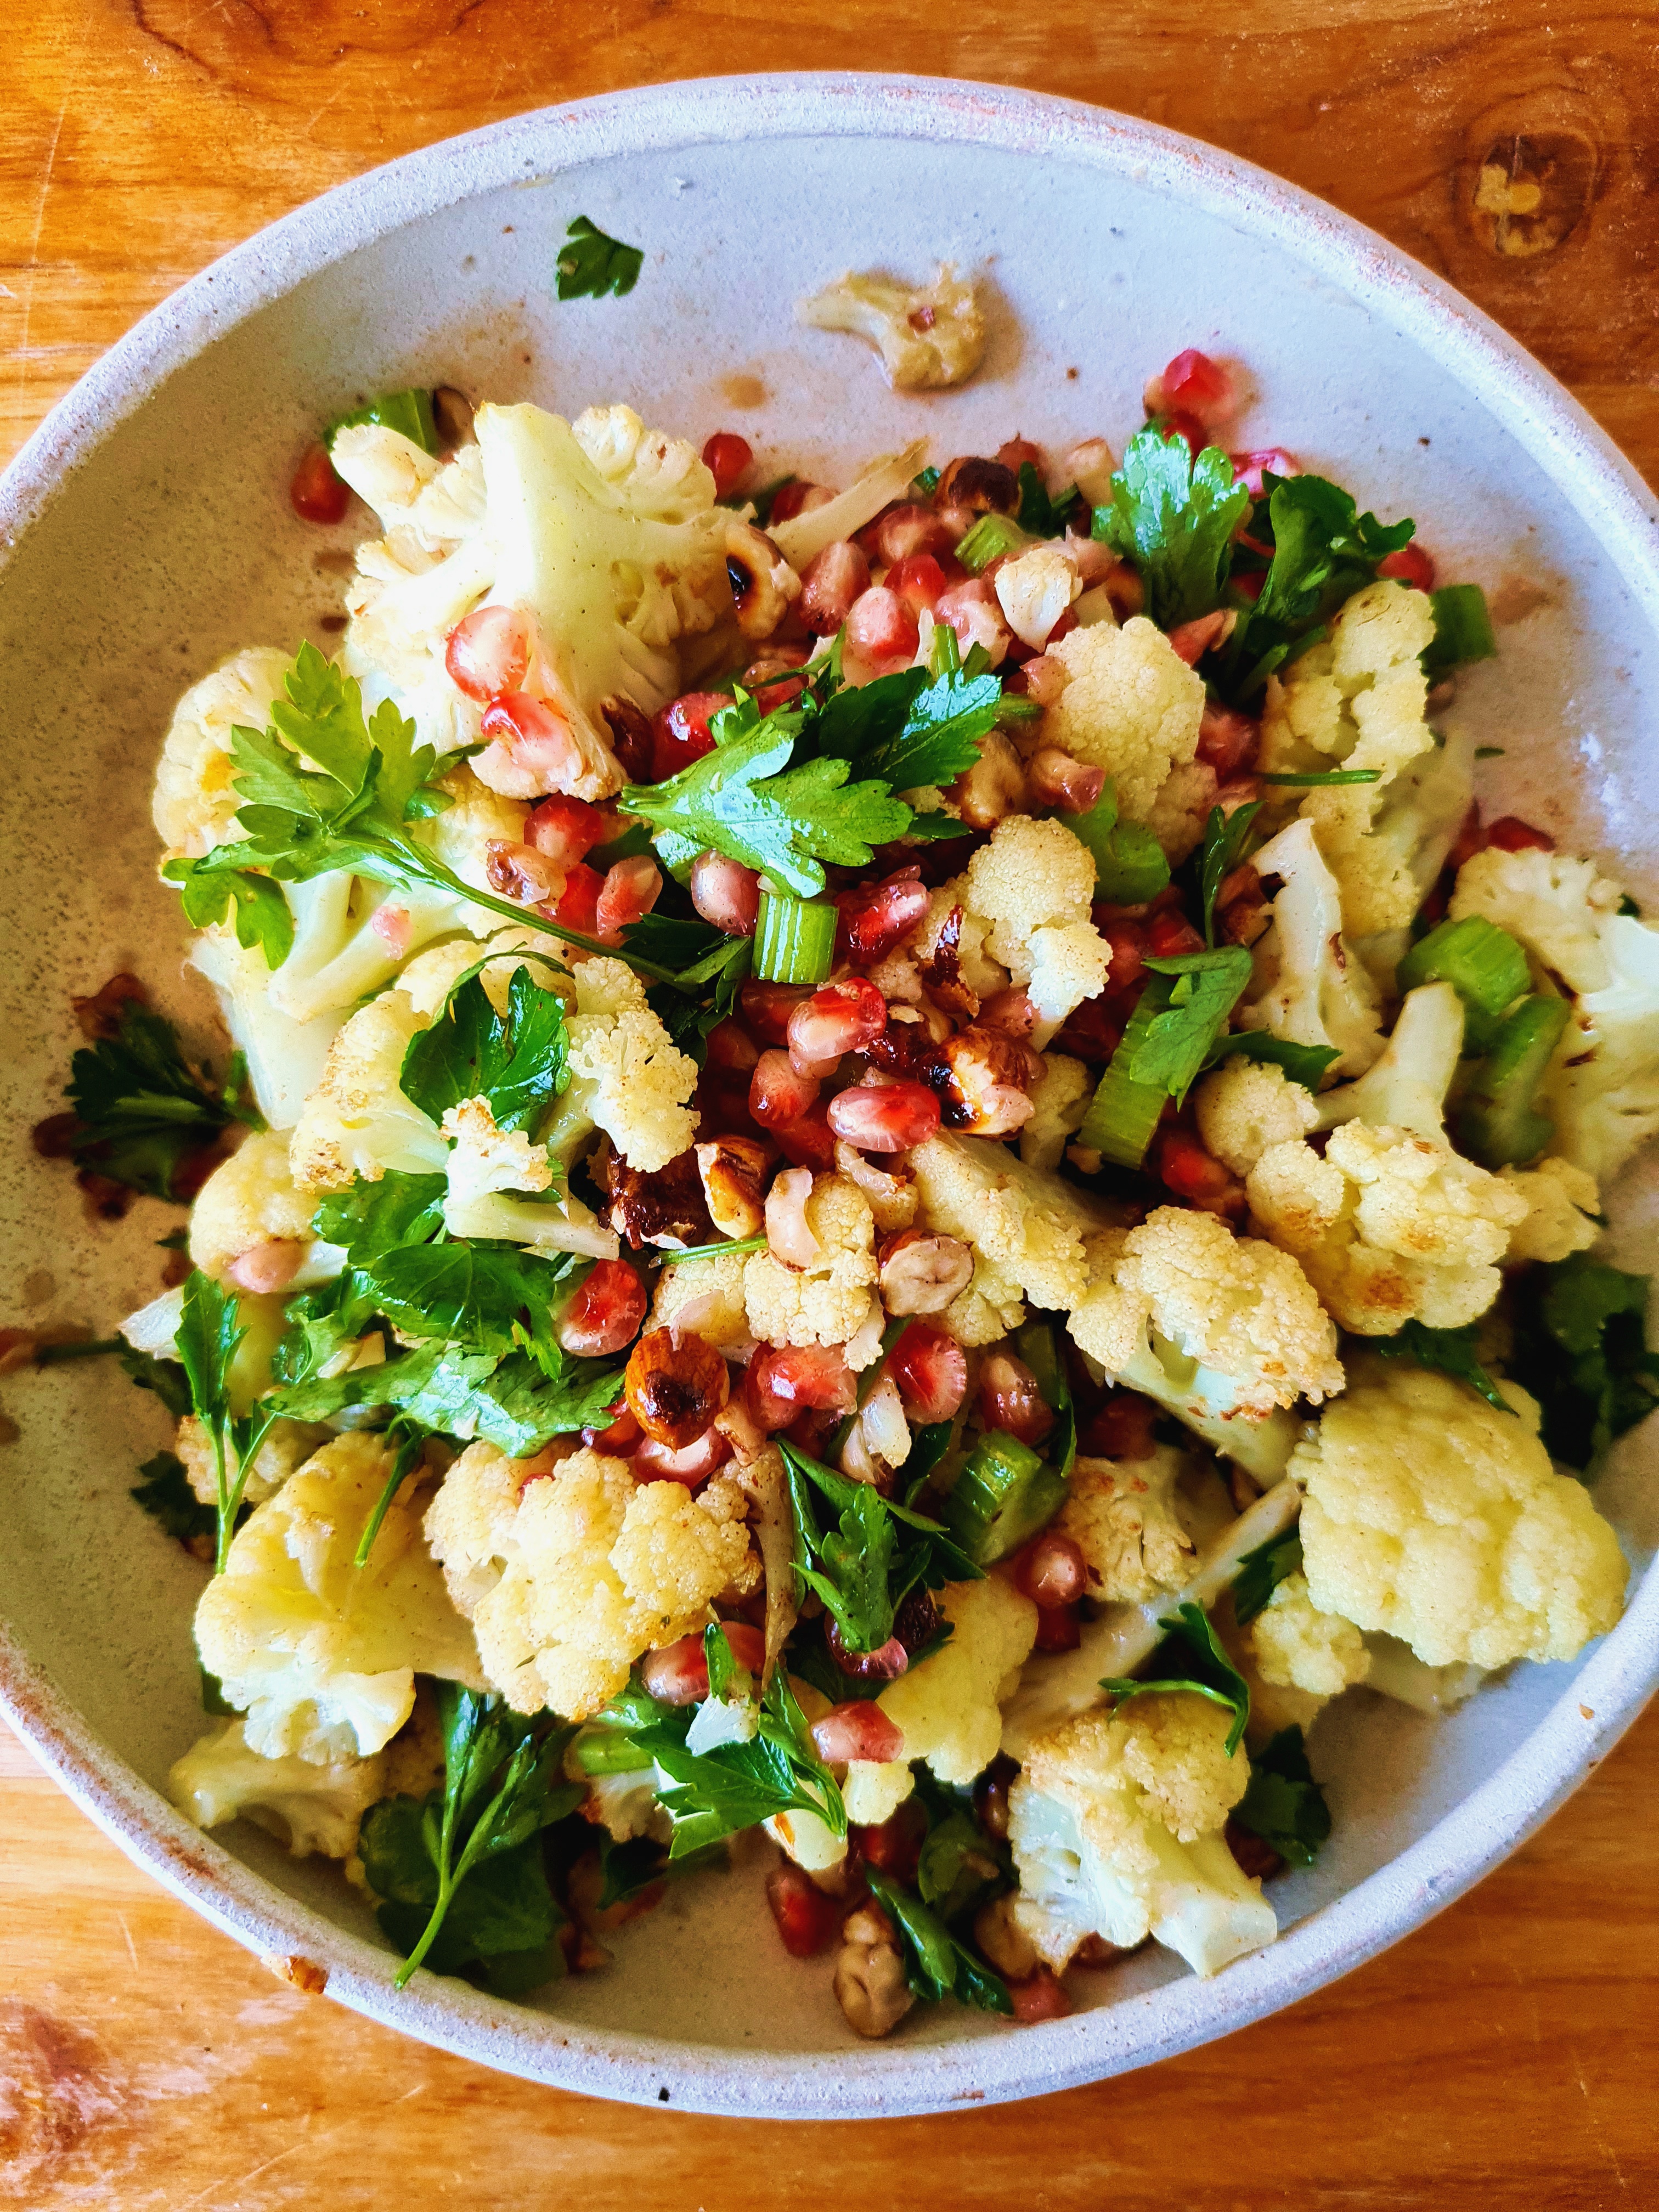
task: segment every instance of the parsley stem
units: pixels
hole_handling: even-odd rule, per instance
[[[397,1433],[398,1447],[387,1481],[364,1528],[353,1558],[354,1567],[361,1569],[366,1566],[384,1519],[420,1452],[425,1440],[422,1430],[395,1419],[387,1432],[388,1442]]]
[[[123,1340],[118,1337],[106,1340],[88,1340],[38,1346],[33,1354],[33,1364],[45,1365],[118,1352],[123,1347]]]
[[[509,920],[589,953],[621,961],[649,979],[674,986],[679,980],[676,971],[621,946],[609,945],[562,925],[556,925],[538,912],[477,889],[412,843],[399,853],[398,859],[413,858],[410,872]]]

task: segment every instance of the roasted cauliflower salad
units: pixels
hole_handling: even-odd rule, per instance
[[[1279,450],[1233,453],[1242,380],[1192,351],[1153,379],[1133,435],[929,460],[925,441],[830,486],[769,472],[731,432],[692,445],[615,403],[577,415],[398,391],[334,422],[293,486],[302,517],[359,526],[353,568],[323,641],[253,643],[191,684],[160,746],[154,822],[234,1053],[218,1074],[191,1060],[131,975],[76,1004],[88,1037],[49,1143],[112,1218],[137,1190],[191,1206],[159,1297],[120,1324],[119,1358],[178,1424],[133,1494],[203,1565],[195,1630],[207,1717],[171,1787],[201,1826],[250,1819],[358,1886],[404,1964],[522,1994],[610,1965],[615,1935],[682,1878],[763,1876],[782,1951],[821,1969],[859,2037],[946,1998],[1029,2023],[1060,2015],[1149,1941],[1209,1976],[1276,1939],[1275,1877],[1312,1863],[1342,1812],[1321,1790],[1321,1717],[1334,1699],[1390,1697],[1440,1712],[1512,1664],[1571,1660],[1620,1620],[1628,1571],[1593,1485],[1610,1450],[1659,1399],[1642,1279],[1595,1256],[1608,1186],[1659,1125],[1659,934],[1598,860],[1489,805],[1458,672],[1497,649],[1480,587],[1443,586],[1415,536]],[[873,338],[891,375],[921,387],[970,372],[985,340],[971,283],[947,268],[926,294],[851,276],[803,305],[804,320]],[[591,224],[571,266],[606,276]]]

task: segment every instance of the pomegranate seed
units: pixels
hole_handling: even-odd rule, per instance
[[[702,459],[714,477],[717,498],[723,499],[733,491],[753,462],[753,452],[748,442],[737,434],[719,431],[709,437],[702,448]]]
[[[898,1386],[908,1419],[917,1425],[951,1419],[960,1408],[967,1389],[967,1364],[963,1347],[944,1330],[926,1322],[914,1322],[902,1333],[887,1359],[886,1370]]]
[[[597,908],[604,878],[585,862],[577,862],[567,871],[562,893],[552,905],[550,918],[587,937],[598,934]]]
[[[870,567],[863,550],[848,540],[836,540],[817,554],[801,574],[802,590],[797,610],[806,628],[818,635],[831,635],[842,628],[855,602],[870,588]]]
[[[1233,454],[1230,456],[1237,480],[1243,482],[1254,497],[1263,497],[1266,489],[1263,480],[1264,471],[1282,477],[1292,477],[1303,473],[1299,460],[1282,449],[1272,448]]]
[[[1225,777],[1254,763],[1260,741],[1260,726],[1253,719],[1206,700],[1203,709],[1196,757],[1213,769],[1218,777]]]
[[[769,515],[770,523],[780,523],[793,518],[811,508],[826,504],[835,495],[830,489],[805,480],[794,479],[784,484],[775,495]]]
[[[710,849],[702,854],[693,866],[690,884],[691,900],[700,917],[733,939],[751,937],[757,928],[760,882],[758,872]]]
[[[1220,610],[1177,626],[1168,633],[1169,645],[1188,666],[1195,666],[1205,653],[1224,640],[1234,626],[1235,618],[1230,611]]]
[[[520,611],[506,605],[486,605],[464,617],[448,635],[444,663],[453,682],[464,695],[483,704],[504,693],[521,691],[529,669],[532,647],[528,623]]]
[[[321,525],[336,525],[344,518],[351,496],[349,486],[336,473],[325,448],[319,443],[307,449],[292,478],[289,494],[294,512],[302,520]]]
[[[866,661],[880,665],[909,662],[915,654],[920,637],[916,611],[908,601],[884,586],[867,588],[852,605],[846,617],[847,643]]]
[[[877,884],[858,886],[838,894],[835,902],[839,911],[838,950],[857,965],[872,965],[883,959],[925,918],[930,895],[920,880],[920,867],[913,865]]]
[[[751,1359],[745,1376],[744,1395],[749,1412],[760,1427],[770,1433],[785,1427],[804,1409],[838,1415],[853,1411],[856,1405],[856,1383],[839,1346],[775,1347],[762,1346]]]
[[[1486,834],[1489,845],[1504,851],[1513,852],[1528,849],[1555,850],[1555,841],[1550,835],[1517,817],[1505,816],[1492,822]]]
[[[1041,473],[1043,465],[1042,449],[1029,440],[1018,436],[1005,442],[998,450],[994,459],[1018,477],[1020,467],[1028,464]]]
[[[651,781],[653,744],[652,720],[637,705],[624,696],[614,696],[601,702],[600,713],[612,751],[628,782],[644,783]]]
[[[732,1456],[732,1448],[729,1437],[718,1426],[712,1424],[702,1437],[678,1452],[648,1437],[642,1441],[633,1457],[639,1480],[672,1480],[694,1490]]]
[[[698,1632],[647,1654],[641,1665],[641,1679],[648,1694],[663,1703],[678,1706],[702,1701],[710,1692],[702,1631]],[[764,1638],[761,1632],[748,1623],[735,1620],[720,1623],[738,1666],[755,1674],[764,1666]]]
[[[618,1259],[597,1261],[570,1300],[555,1327],[557,1340],[564,1352],[586,1358],[615,1353],[632,1340],[645,1319],[647,1300],[644,1285],[634,1269]]]
[[[825,1950],[837,1936],[843,1902],[818,1890],[804,1869],[787,1860],[768,1875],[765,1887],[768,1903],[784,1947],[789,1955],[803,1960]]]
[[[893,1680],[908,1670],[909,1654],[904,1644],[896,1635],[875,1650],[866,1654],[851,1651],[845,1644],[833,1616],[824,1615],[825,1641],[839,1669],[855,1680]]]
[[[1152,1457],[1156,1450],[1155,1426],[1161,1415],[1157,1403],[1130,1389],[1114,1389],[1102,1407],[1089,1420],[1079,1441],[1085,1455],[1139,1462]]]
[[[1031,805],[1079,814],[1090,811],[1100,799],[1107,774],[1103,767],[1087,765],[1058,747],[1044,746],[1036,751],[1027,765],[1027,787]]]
[[[555,794],[541,800],[531,811],[525,823],[524,842],[556,860],[568,865],[586,859],[587,853],[615,834],[615,819],[601,809],[568,794]]]
[[[1250,1879],[1267,1880],[1281,1871],[1285,1863],[1281,1856],[1264,1840],[1229,1817],[1224,1830],[1224,1838],[1230,1852],[1243,1874]]]
[[[834,1134],[863,1151],[886,1154],[906,1152],[937,1133],[940,1121],[939,1100],[933,1091],[916,1083],[902,1082],[877,1085],[859,1085],[840,1092],[828,1103],[828,1122]]]
[[[1031,2024],[1067,2016],[1073,2008],[1069,1997],[1051,1969],[1040,1964],[1031,1975],[1023,1980],[1008,1984],[1016,2020],[1023,2024]]]
[[[615,863],[607,872],[597,897],[594,934],[605,945],[621,945],[624,929],[652,909],[661,891],[663,880],[659,871],[647,855],[635,854]]]
[[[810,1733],[819,1756],[828,1764],[842,1764],[855,1760],[878,1763],[893,1762],[902,1756],[904,1739],[901,1730],[873,1700],[854,1700],[836,1706],[811,1724]]]
[[[1167,910],[1151,916],[1147,932],[1147,948],[1154,957],[1168,958],[1204,950],[1203,936],[1177,911]]]
[[[1018,1586],[1041,1608],[1074,1603],[1085,1595],[1087,1585],[1087,1567],[1082,1550],[1074,1539],[1050,1529],[1040,1535],[1021,1553],[1014,1568]]]
[[[580,775],[583,761],[566,718],[544,702],[520,691],[498,694],[485,709],[479,727],[489,742],[483,753],[475,757],[474,772],[488,785],[508,796],[529,798],[553,789]]]
[[[787,1042],[787,1023],[795,1008],[811,994],[804,988],[750,980],[743,985],[739,995],[740,1009],[746,1025],[763,1043],[781,1047]]]
[[[1420,544],[1413,542],[1386,557],[1379,565],[1377,574],[1382,577],[1401,580],[1410,586],[1427,592],[1433,589],[1436,572],[1433,559]]]
[[[939,598],[933,611],[936,619],[954,630],[963,655],[976,644],[983,647],[993,668],[1001,664],[1013,641],[1013,634],[1004,616],[995,592],[994,581],[981,575],[950,586]]]
[[[1191,1132],[1173,1122],[1160,1130],[1157,1142],[1156,1172],[1167,1188],[1194,1207],[1225,1217],[1242,1212],[1246,1200],[1243,1187],[1222,1164],[1209,1154]]]
[[[802,1116],[771,1127],[769,1133],[785,1159],[793,1165],[810,1167],[815,1174],[830,1172],[836,1165],[836,1140],[829,1127],[825,1107],[818,1101]]]
[[[291,1283],[308,1249],[305,1240],[269,1239],[241,1253],[230,1263],[226,1273],[239,1287],[257,1294],[270,1294],[283,1290]]]
[[[898,595],[918,616],[924,610],[933,613],[947,586],[947,579],[939,562],[932,554],[924,552],[906,556],[890,568],[884,580],[887,588]]]
[[[711,716],[732,706],[732,697],[723,693],[692,692],[677,697],[658,713],[653,721],[652,778],[663,781],[706,756],[715,747],[709,725]]]
[[[1053,1428],[1056,1414],[1042,1399],[1036,1376],[1024,1364],[1006,1353],[995,1353],[987,1359],[981,1374],[976,1405],[984,1427],[1001,1431],[1033,1447],[1039,1445]]]
[[[954,542],[950,530],[934,509],[914,503],[902,503],[889,508],[870,526],[866,534],[876,559],[890,571],[906,564],[951,550]],[[894,580],[890,574],[886,580],[890,587]]]
[[[617,1417],[606,1428],[585,1428],[580,1433],[584,1443],[605,1455],[625,1458],[631,1456],[642,1441],[643,1434],[637,1421],[624,1404]]]
[[[913,1796],[902,1804],[886,1821],[876,1826],[854,1826],[849,1832],[852,1844],[860,1861],[902,1882],[914,1881],[927,1831],[927,1816],[919,1801]]]
[[[1046,1653],[1059,1653],[1078,1649],[1080,1642],[1080,1619],[1075,1604],[1054,1607],[1039,1607],[1035,1649]]]
[[[387,903],[376,908],[369,919],[369,927],[386,945],[394,958],[401,961],[408,952],[412,936],[412,919],[408,908]]]
[[[710,1069],[748,1076],[757,1063],[758,1048],[742,1024],[734,1018],[728,1018],[717,1024],[709,1034],[707,1043],[707,1066]]]
[[[825,985],[796,1006],[788,1017],[787,1031],[789,1057],[797,1072],[805,1073],[835,1065],[847,1053],[858,1051],[883,1032],[886,1024],[886,1005],[879,990],[863,979],[850,979]]]
[[[1187,349],[1177,354],[1146,386],[1143,400],[1150,416],[1171,416],[1182,412],[1195,419],[1201,432],[1219,427],[1238,410],[1239,395],[1231,372],[1196,349]]]
[[[756,1063],[749,1092],[749,1111],[754,1121],[764,1128],[777,1128],[801,1118],[816,1102],[820,1090],[817,1078],[802,1074],[793,1066],[788,1053],[773,1048],[761,1054]]]

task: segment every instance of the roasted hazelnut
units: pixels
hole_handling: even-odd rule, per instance
[[[726,1402],[730,1382],[726,1361],[713,1346],[694,1331],[663,1328],[646,1334],[635,1346],[625,1371],[624,1384],[628,1407],[648,1437],[678,1452],[690,1445],[705,1433]]]

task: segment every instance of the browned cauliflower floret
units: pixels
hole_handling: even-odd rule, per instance
[[[243,1495],[248,1505],[258,1504],[271,1495],[329,1439],[331,1432],[324,1425],[278,1418],[268,1428],[249,1469]],[[193,1494],[203,1504],[214,1505],[216,1497],[216,1459],[210,1438],[196,1415],[185,1415],[179,1423],[173,1448],[184,1468]],[[227,1479],[234,1482],[239,1467],[234,1448],[227,1444]]]
[[[1204,703],[1204,684],[1151,621],[1136,616],[1119,629],[1109,622],[1078,629],[1048,649],[1066,678],[1058,701],[1047,710],[1044,738],[1074,757],[1104,769],[1115,785],[1121,818],[1153,826],[1162,838],[1167,830],[1176,856],[1183,856],[1202,830],[1201,813],[1195,830],[1190,825],[1191,805],[1182,807],[1176,822],[1156,821],[1157,803],[1173,772],[1194,765]],[[1213,792],[1212,776],[1204,787]]]
[[[255,1131],[206,1179],[191,1207],[189,1227],[189,1254],[194,1267],[222,1281],[232,1261],[269,1243],[312,1243],[311,1221],[318,1201],[318,1192],[295,1184],[290,1170],[289,1133],[276,1131]]]
[[[1302,1085],[1290,1080],[1280,1067],[1235,1054],[1197,1085],[1193,1097],[1199,1133],[1206,1150],[1237,1176],[1246,1176],[1271,1146],[1302,1139],[1318,1125],[1319,1109],[1311,1093]]]
[[[1275,1245],[1297,1257],[1329,1313],[1344,1327],[1360,1334],[1391,1335],[1413,1317],[1432,1328],[1461,1328],[1488,1310],[1501,1286],[1498,1268],[1512,1231],[1528,1215],[1528,1199],[1499,1177],[1462,1158],[1447,1146],[1407,1131],[1352,1121],[1332,1131],[1322,1159],[1300,1139],[1272,1146],[1250,1171],[1247,1182],[1253,1218]]]
[[[909,1158],[921,1195],[921,1217],[930,1228],[969,1243],[986,1265],[987,1280],[976,1279],[962,1297],[1006,1310],[1009,1289],[1048,1309],[1064,1311],[1080,1301],[1088,1279],[1084,1237],[1109,1225],[1109,1212],[1059,1176],[1026,1165],[1006,1147],[984,1139],[942,1134],[915,1148]],[[963,1341],[989,1341],[989,1337],[963,1337]]]
[[[875,272],[848,272],[816,295],[796,303],[797,319],[825,331],[850,332],[867,338],[878,347],[890,385],[896,390],[938,389],[960,384],[969,379],[982,357],[988,337],[983,315],[972,281],[959,279],[952,264],[942,264],[932,285],[911,287]]]
[[[710,1616],[709,1602],[722,1589],[752,1589],[759,1577],[735,1484],[718,1477],[695,1497],[681,1483],[636,1481],[629,1463],[584,1449],[545,1474],[535,1462],[508,1461],[492,1445],[476,1442],[455,1462],[427,1516],[427,1533],[457,1603],[472,1621],[485,1674],[517,1710],[535,1712],[546,1705],[568,1719],[585,1719],[620,1691],[640,1656],[700,1628]]]
[[[753,1254],[745,1265],[744,1284],[749,1331],[757,1340],[777,1346],[837,1345],[848,1342],[867,1320],[872,1309],[872,1287],[877,1280],[873,1216],[867,1199],[848,1178],[834,1174],[817,1177],[805,1206],[806,1223],[820,1248],[819,1257],[804,1270],[793,1267],[768,1252]]]
[[[1118,1462],[1080,1456],[1074,1463],[1066,1500],[1054,1527],[1077,1542],[1085,1559],[1090,1597],[1106,1601],[1147,1602],[1160,1592],[1179,1589],[1190,1577],[1195,1550],[1177,1515],[1174,1490],[1187,1461],[1180,1449],[1161,1443],[1146,1460]]]
[[[658,1275],[648,1327],[652,1330],[675,1323],[702,1336],[726,1357],[745,1356],[754,1341],[749,1328],[744,1294],[744,1273],[748,1256],[742,1252],[684,1262],[664,1264]]]
[[[1091,924],[1091,909],[1096,883],[1096,863],[1087,847],[1061,823],[1013,814],[998,824],[988,843],[975,852],[957,888],[962,904],[984,927],[986,950],[1017,985],[1024,985],[1038,1015],[1032,1039],[1040,1048],[1079,1005],[1103,988],[1110,950]]]

